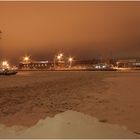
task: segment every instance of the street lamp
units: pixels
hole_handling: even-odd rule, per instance
[[[24,61],[28,61],[29,59],[29,57],[25,57],[24,60]]]
[[[59,56],[62,57],[63,57],[63,53],[60,53]]]
[[[57,59],[60,61],[63,56],[63,53],[61,53],[57,55]]]
[[[54,69],[56,65],[56,58],[59,62],[63,56],[63,53],[59,53],[58,55],[54,57]]]
[[[29,63],[30,59],[30,57],[29,56],[25,56],[24,58],[23,56],[23,62]]]
[[[70,64],[69,67],[73,66],[72,65],[73,59],[72,57],[69,57],[68,60]]]
[[[59,61],[61,59],[61,55],[58,55],[57,58]]]

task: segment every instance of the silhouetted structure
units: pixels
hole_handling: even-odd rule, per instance
[[[118,67],[127,68],[140,68],[140,59],[121,59],[123,60],[119,60],[117,61],[117,65]]]
[[[27,63],[29,62],[20,62],[19,67],[19,69],[27,70],[30,69],[34,70],[39,69],[49,69],[53,66],[53,62],[51,61],[30,61],[32,62]]]

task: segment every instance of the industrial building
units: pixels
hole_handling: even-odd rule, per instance
[[[20,62],[19,67],[19,69],[26,70],[30,69],[34,70],[39,69],[49,69],[53,66],[53,62],[49,61],[33,61],[29,62]]]
[[[124,59],[122,60],[118,60],[117,63],[117,67],[120,68],[120,67],[123,68],[140,68],[140,59]]]

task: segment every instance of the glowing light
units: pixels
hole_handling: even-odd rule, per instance
[[[100,69],[100,66],[96,65],[98,66],[95,66],[96,69]]]
[[[58,55],[61,57],[64,55],[61,53]]]
[[[9,69],[10,68],[8,62],[7,61],[3,61],[2,64],[2,68],[3,68],[6,69],[4,68]]]
[[[69,67],[73,66],[72,65],[73,58],[71,57],[68,58],[69,63]]]
[[[57,59],[59,60],[63,57],[63,53],[61,53],[57,55]]]
[[[2,66],[8,66],[9,65],[7,61],[3,61],[2,64]]]
[[[73,60],[73,58],[71,57],[67,60],[70,62],[74,61]]]
[[[27,56],[25,56],[24,59],[24,61],[29,61],[29,57]]]
[[[60,54],[59,56],[58,54],[57,59],[59,59],[60,61],[61,57]]]
[[[104,65],[101,67],[106,68],[106,66]]]

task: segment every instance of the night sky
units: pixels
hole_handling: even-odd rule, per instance
[[[0,58],[9,60],[13,62],[17,62],[22,55],[26,54],[30,54],[33,59],[40,60],[51,59],[58,52],[63,52],[67,55],[74,55],[78,59],[90,59],[101,56],[107,57],[111,54],[115,57],[140,57],[140,2],[73,2],[17,2],[4,2],[0,1],[0,29],[2,32],[0,42]]]

